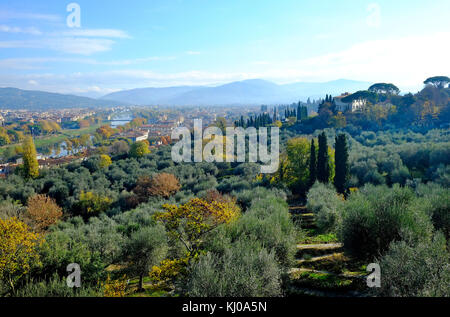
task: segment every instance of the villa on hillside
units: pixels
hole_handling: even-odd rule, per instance
[[[351,95],[350,93],[346,92],[338,96],[334,97],[335,103],[338,110],[343,112],[348,111],[355,112],[362,111],[367,104],[367,100],[361,98],[354,100],[350,103],[343,102],[342,99]]]

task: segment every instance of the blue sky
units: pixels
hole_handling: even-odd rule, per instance
[[[99,95],[122,89],[179,85],[215,85],[237,80],[260,78],[280,83],[299,82],[321,82],[343,78],[373,82],[382,81],[393,82],[405,90],[418,90],[425,78],[434,75],[450,75],[450,63],[448,57],[450,50],[450,2],[446,0],[420,1],[415,0],[377,1],[332,1],[280,0],[276,1],[256,0],[128,0],[77,0],[81,10],[81,28],[67,26],[67,5],[72,1],[52,0],[1,0],[0,5],[0,87],[13,87],[69,93]]]

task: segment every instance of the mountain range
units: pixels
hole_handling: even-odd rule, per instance
[[[142,88],[115,92],[99,98],[102,99],[115,100],[138,105],[204,105],[254,105],[287,103],[298,102],[299,100],[306,101],[307,98],[317,99],[322,98],[327,94],[338,95],[344,92],[353,92],[367,89],[372,83],[342,79],[323,83],[304,83],[302,82],[289,84],[279,85],[269,81],[258,79],[247,80],[229,83],[215,87],[199,86],[184,86],[160,88]]]
[[[92,108],[116,106],[125,104],[127,103],[100,99],[95,99],[72,95],[53,93],[41,91],[22,90],[15,88],[0,88],[0,109],[10,109],[12,110],[21,109],[37,111],[41,111],[51,109],[74,108]]]
[[[15,88],[0,88],[0,109],[17,109],[40,110],[66,108],[109,107],[123,105],[146,105],[181,106],[246,105],[279,104],[305,101],[309,98],[314,99],[322,98],[327,94],[338,95],[344,92],[353,92],[367,89],[372,83],[342,79],[323,83],[296,83],[280,85],[269,81],[258,79],[253,79],[229,83],[215,87],[201,86],[185,86],[158,88],[142,88],[115,92],[96,99],[80,96],[38,91],[23,90]]]

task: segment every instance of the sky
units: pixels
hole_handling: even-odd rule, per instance
[[[258,78],[272,81],[279,84],[297,82],[324,82],[343,78],[371,82],[392,82],[405,91],[418,91],[427,77],[438,75],[450,75],[450,0],[420,0],[371,1],[357,0],[174,0],[79,0],[75,2],[60,0],[1,0],[0,5],[0,87],[14,87],[25,89],[98,96],[123,89],[188,85],[217,85],[234,81]]]

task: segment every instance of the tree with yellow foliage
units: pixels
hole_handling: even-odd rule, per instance
[[[31,136],[27,136],[25,139],[22,147],[23,163],[24,176],[27,178],[37,178],[39,175],[39,167],[37,159],[37,154],[34,142]]]
[[[100,161],[99,164],[100,168],[105,168],[111,165],[112,164],[112,160],[111,159],[108,155],[104,154],[103,153],[100,157]]]
[[[103,139],[108,139],[115,133],[114,129],[107,125],[104,125],[102,126],[96,130],[97,133],[101,135]]]
[[[131,145],[129,153],[130,157],[137,158],[143,157],[144,156],[150,153],[148,141],[146,142],[145,143],[146,139],[145,141],[140,141],[136,142]]]
[[[329,125],[336,128],[344,128],[346,125],[346,118],[343,114],[342,112],[338,112],[338,114],[330,118],[330,119],[328,122]]]
[[[311,147],[310,142],[307,138],[301,137],[297,137],[289,140],[286,147],[287,159],[288,159],[287,166],[287,171],[283,174],[285,174],[285,181],[287,181],[288,186],[295,188],[296,191],[301,192],[306,191],[309,183],[309,173],[310,149]]]
[[[10,287],[13,294],[15,291],[15,285],[20,278],[29,272],[31,265],[39,263],[39,256],[36,247],[38,246],[39,238],[38,234],[31,232],[30,228],[24,223],[14,217],[4,220],[0,219],[0,279]]]
[[[194,255],[200,251],[202,244],[203,237],[221,224],[228,223],[239,216],[240,212],[234,203],[224,203],[216,201],[208,202],[202,199],[194,198],[187,203],[181,206],[166,204],[162,207],[167,211],[155,214],[157,219],[163,222],[170,237],[177,239],[183,243],[189,253]]]
[[[159,266],[153,266],[150,273],[150,277],[157,287],[168,288],[170,282],[178,276],[186,273],[186,269],[190,262],[198,258],[201,252],[203,242],[206,234],[212,231],[220,225],[230,222],[235,219],[240,215],[240,208],[235,204],[235,200],[211,192],[207,196],[208,201],[197,198],[191,199],[188,203],[179,206],[166,204],[162,207],[167,211],[155,215],[156,219],[160,221],[164,224],[170,238],[181,241],[186,248],[186,255],[178,259],[167,259],[161,262]]]
[[[74,209],[75,213],[80,215],[87,219],[91,217],[97,216],[101,213],[106,211],[110,207],[112,200],[108,197],[102,196],[98,194],[89,191],[87,192],[82,191],[79,197],[79,201],[74,205]]]
[[[119,279],[114,279],[116,280],[111,279],[109,273],[105,282],[101,283],[101,286],[103,290],[104,297],[124,297],[127,286],[127,279],[126,275],[123,276]]]

